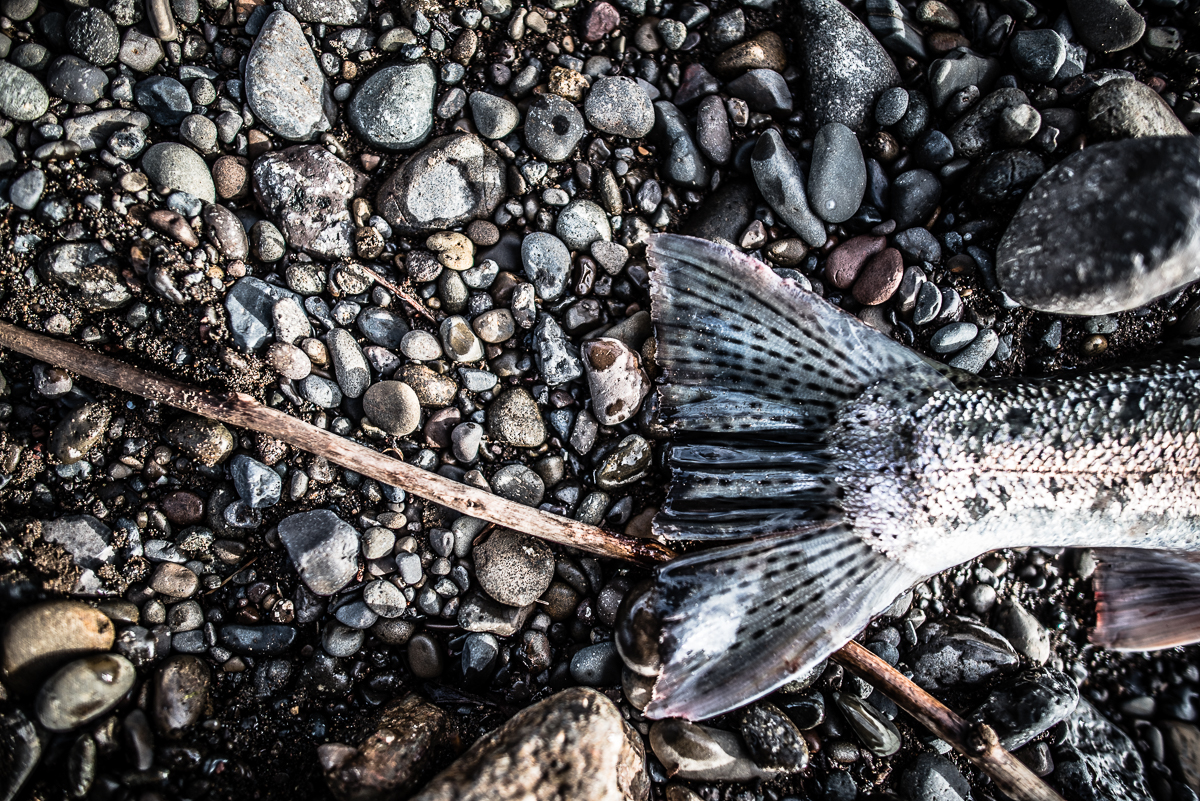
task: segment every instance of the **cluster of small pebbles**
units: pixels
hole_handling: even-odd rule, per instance
[[[997,0],[471,0],[443,5],[436,0],[0,0],[0,317],[210,389],[245,391],[272,408],[514,502],[645,539],[666,487],[645,244],[654,232],[682,232],[735,246],[886,334],[958,369],[991,378],[1099,363],[1200,331],[1200,301],[1189,287],[1200,263],[1200,64],[1190,0]],[[0,799],[59,797],[147,801],[285,795],[303,798],[719,799],[992,798],[987,779],[861,680],[828,663],[742,710],[702,723],[644,718],[651,686],[623,666],[612,637],[622,601],[645,571],[484,523],[285,445],[77,379],[63,370],[4,353],[0,366]],[[1199,672],[1192,652],[1119,657],[1085,647],[1092,555],[1031,550],[990,555],[917,587],[863,634],[864,645],[963,714],[988,721],[1011,750],[1071,799],[1192,801],[1200,790]]]

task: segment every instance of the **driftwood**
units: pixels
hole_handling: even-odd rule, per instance
[[[0,346],[79,374],[124,391],[218,421],[269,435],[307,452],[325,457],[331,462],[455,510],[553,542],[600,555],[648,566],[669,560],[676,554],[657,543],[630,538],[504,499],[480,489],[446,479],[268,407],[242,392],[215,393],[149,373],[76,345],[0,322]],[[902,709],[955,748],[993,780],[999,789],[1016,801],[1062,801],[1061,797],[1000,745],[994,732],[986,725],[968,723],[871,652],[851,641],[832,657],[879,689]]]

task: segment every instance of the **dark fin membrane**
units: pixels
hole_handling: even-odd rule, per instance
[[[1094,580],[1097,609],[1097,625],[1088,637],[1092,642],[1108,648],[1133,651],[1155,650],[1200,642],[1200,554],[1158,550],[1122,549],[1097,549],[1095,553],[1100,562]]]
[[[676,432],[676,444],[667,454],[673,477],[669,496],[654,524],[656,532],[670,539],[742,539],[794,530],[820,520],[835,521],[839,518],[837,469],[823,449],[823,436],[839,408],[885,378],[897,381],[902,391],[954,388],[933,364],[776,273],[768,265],[706,240],[661,234],[650,238],[652,315],[657,337],[656,361],[666,374],[659,388],[664,421]]]
[[[681,717],[694,720],[711,717],[745,704],[768,693],[837,650],[894,601],[895,597],[922,577],[869,547],[844,525],[812,524],[802,531],[709,550],[675,560],[660,570],[658,609],[663,634],[658,649],[664,663],[645,714],[650,718]]]

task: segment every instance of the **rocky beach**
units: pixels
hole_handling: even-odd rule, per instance
[[[502,498],[647,542],[667,489],[670,433],[659,416],[647,238],[679,232],[731,245],[920,354],[988,380],[1151,360],[1200,335],[1200,11],[1194,0],[572,0],[0,0],[0,319],[213,393],[240,392],[286,415]],[[1003,800],[991,780],[866,682],[831,660],[746,707],[700,722],[645,717],[651,683],[625,666],[613,639],[623,601],[650,569],[490,524],[265,435],[203,418],[0,349],[0,799],[150,801],[223,799],[689,801]],[[1123,654],[1089,644],[1097,556],[1086,548],[995,551],[913,587],[857,640],[966,719],[988,722],[1011,751],[1068,801],[1195,801],[1200,790],[1200,661],[1196,647]]]

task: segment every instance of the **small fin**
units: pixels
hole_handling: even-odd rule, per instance
[[[662,629],[659,648],[662,664],[646,714],[650,718],[681,717],[694,720],[712,717],[755,700],[815,665],[851,639],[921,576],[870,548],[845,525],[817,524],[798,532],[712,549],[674,560],[659,571],[657,610]]]
[[[1200,642],[1200,554],[1158,550],[1117,548],[1113,549],[1097,549],[1095,553],[1100,562],[1094,580],[1097,609],[1097,625],[1088,637],[1093,643],[1117,650],[1139,651],[1156,650]]]
[[[741,431],[821,429],[831,423],[835,409],[884,376],[919,373],[926,385],[952,387],[925,359],[779,275],[767,265],[727,247],[697,238],[658,234],[650,238],[646,252],[651,265],[651,297],[657,344],[656,359],[667,377],[660,391],[667,420],[679,430],[730,433]]]

